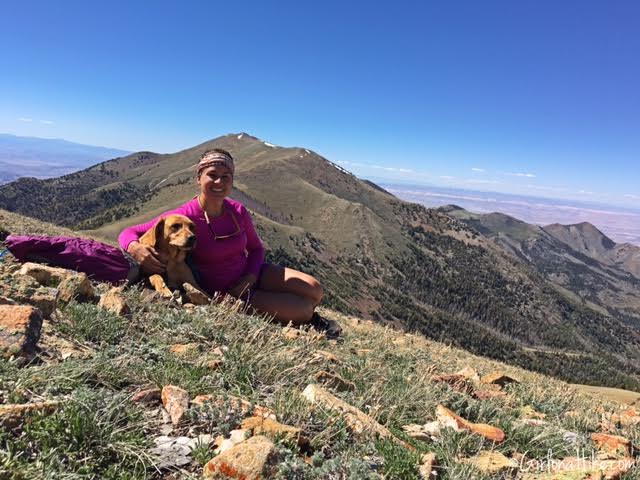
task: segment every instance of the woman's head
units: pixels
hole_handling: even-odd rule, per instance
[[[199,178],[204,170],[205,170],[216,165],[221,165],[226,167],[233,176],[235,168],[233,157],[231,155],[227,150],[216,148],[205,151],[201,156],[197,168],[197,177]]]
[[[233,184],[234,164],[232,156],[226,150],[220,149],[213,149],[203,153],[197,168],[197,181],[204,199],[221,199],[227,196],[231,193]]]

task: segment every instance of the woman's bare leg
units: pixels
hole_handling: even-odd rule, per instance
[[[311,320],[315,307],[321,302],[323,295],[323,288],[316,279],[311,276],[296,270],[276,265],[264,265],[257,288],[251,295],[250,305],[259,312],[273,315],[276,321],[285,324],[290,322],[296,326],[307,323]]]
[[[257,290],[252,293],[249,303],[251,307],[260,313],[265,313],[274,316],[274,319],[280,323],[285,324],[291,323],[296,326],[303,324],[308,323],[312,317],[315,306],[314,302],[307,298],[295,294],[262,290]]]
[[[263,267],[258,286],[258,290],[263,290],[273,292],[287,293],[303,297],[310,300],[314,303],[314,307],[320,304],[323,296],[323,289],[319,282],[313,277],[309,275],[299,271],[277,265],[272,265],[268,264]]]

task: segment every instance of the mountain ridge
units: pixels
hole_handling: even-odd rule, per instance
[[[0,207],[70,226],[113,241],[122,227],[146,220],[193,197],[196,191],[193,169],[201,152],[212,147],[227,148],[237,160],[235,185],[232,197],[240,199],[251,208],[258,230],[268,249],[268,259],[314,274],[326,285],[327,306],[453,343],[471,351],[578,382],[634,387],[639,383],[640,336],[633,326],[633,316],[620,317],[595,302],[585,302],[573,292],[561,290],[534,267],[464,222],[442,212],[399,200],[371,183],[363,181],[313,151],[299,147],[278,147],[244,133],[226,135],[173,154],[135,153],[57,179],[20,181],[0,187]]]

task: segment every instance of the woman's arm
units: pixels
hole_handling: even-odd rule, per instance
[[[142,235],[151,228],[155,225],[155,223],[164,215],[162,215],[146,223],[135,225],[125,228],[120,234],[118,238],[118,242],[120,246],[123,250],[128,251],[129,246],[133,242],[137,242]]]
[[[165,266],[160,259],[158,254],[154,247],[139,243],[139,238],[156,224],[158,220],[170,214],[175,213],[184,214],[185,205],[173,210],[168,211],[155,218],[149,222],[132,226],[127,228],[122,231],[118,238],[118,242],[121,248],[129,253],[140,265],[145,272],[149,274],[163,273],[165,270]]]

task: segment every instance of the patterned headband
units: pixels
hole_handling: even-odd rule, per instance
[[[220,152],[211,152],[201,159],[197,167],[197,175],[199,176],[204,169],[217,165],[225,165],[231,172],[233,176],[235,168],[233,158]]]

